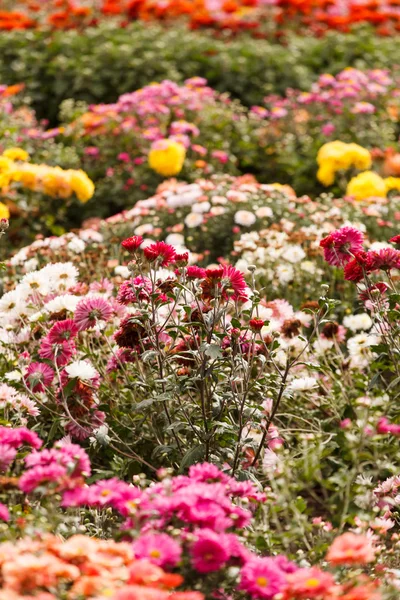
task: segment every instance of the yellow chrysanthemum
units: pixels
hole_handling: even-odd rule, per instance
[[[371,197],[386,197],[387,191],[385,180],[378,175],[378,174],[371,171],[365,171],[350,180],[346,191],[347,195],[353,196],[357,200],[362,200]]]
[[[8,208],[5,204],[0,202],[0,219],[9,219],[10,215],[9,209]]]
[[[4,156],[0,156],[0,173],[3,173],[12,171],[14,166],[14,162],[11,159]]]
[[[165,177],[170,177],[178,174],[182,169],[186,155],[186,151],[183,145],[172,140],[164,139],[156,142],[150,150],[148,158],[149,166],[157,173]]]
[[[319,166],[322,166],[324,163],[329,162],[335,163],[343,161],[343,157],[345,156],[347,148],[347,144],[338,140],[326,143],[319,150],[317,156],[317,162]]]
[[[359,145],[354,143],[350,143],[352,144],[347,144],[347,148],[346,152],[348,159],[353,166],[358,169],[362,170],[369,169],[372,163],[372,158],[370,152],[366,149]]]
[[[335,179],[335,171],[330,163],[327,163],[320,166],[317,172],[317,178],[325,187],[329,186],[333,184]]]
[[[27,161],[29,157],[29,154],[23,149],[18,147],[14,147],[8,149],[3,152],[3,156],[13,161],[17,160],[22,161]]]
[[[93,182],[83,170],[69,170],[70,176],[70,180],[69,182],[72,189],[75,193],[79,201],[83,203],[87,202],[93,196],[95,189]]]
[[[384,179],[387,191],[394,190],[396,190],[400,191],[400,178],[396,177],[389,177]]]

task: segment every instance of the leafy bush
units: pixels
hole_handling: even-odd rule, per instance
[[[395,38],[375,38],[367,27],[348,34],[331,33],[321,39],[291,35],[284,45],[245,37],[231,40],[219,39],[205,33],[176,28],[166,30],[156,25],[137,22],[122,28],[106,23],[84,32],[70,31],[47,32],[43,31],[14,31],[2,35],[0,41],[0,80],[10,84],[24,82],[40,118],[56,121],[61,101],[72,98],[90,103],[113,102],[119,95],[142,87],[153,81],[168,79],[179,81],[196,76],[205,77],[216,90],[229,93],[246,105],[261,104],[264,96],[270,93],[284,93],[287,88],[307,89],[319,74],[326,72],[334,74],[349,66],[360,68],[390,68],[395,64],[400,64],[400,52]]]

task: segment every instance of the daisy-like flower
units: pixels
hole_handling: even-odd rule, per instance
[[[74,320],[80,331],[85,330],[96,325],[100,321],[109,321],[113,314],[113,309],[109,302],[102,297],[85,298],[79,302],[76,308]]]
[[[225,265],[225,266],[212,269],[206,269],[205,278],[202,282],[201,285],[203,292],[203,299],[206,300],[221,296],[222,299],[226,300],[230,299],[246,302],[248,299],[246,292],[246,288],[247,288],[243,273],[231,265]]]
[[[174,248],[164,242],[157,242],[147,246],[144,250],[144,254],[146,258],[149,262],[154,262],[160,259],[161,261],[160,266],[165,267],[175,262],[175,258],[176,252]]]
[[[334,578],[331,574],[323,571],[316,567],[297,569],[296,571],[288,576],[288,586],[285,590],[286,595],[290,598],[307,598],[307,599],[328,597],[328,595],[336,586]]]
[[[351,260],[352,256],[356,253],[362,251],[364,238],[362,232],[352,227],[344,227],[331,233],[325,238],[321,240],[320,245],[324,251],[324,258],[331,266],[342,266]]]
[[[54,370],[48,365],[44,363],[34,362],[28,366],[27,371],[25,375],[25,380],[26,384],[34,393],[39,392],[44,392],[46,388],[50,386],[54,378]]]
[[[352,281],[356,283],[360,282],[366,274],[370,273],[371,257],[369,252],[362,251],[356,253],[354,257],[344,266],[344,278],[349,281]]]
[[[388,271],[394,268],[400,269],[400,251],[392,248],[384,248],[377,251],[371,251],[368,253],[370,258],[370,270],[372,271],[380,269],[381,270]]]
[[[77,334],[79,330],[77,325],[73,319],[67,319],[60,321],[56,322],[50,330],[48,334],[48,339],[53,343],[61,343],[64,341],[68,341],[74,338]]]
[[[80,302],[82,298],[78,296],[70,294],[63,294],[45,303],[44,309],[47,313],[52,314],[57,314],[63,312],[74,312],[78,303]]]
[[[163,568],[171,568],[175,567],[181,558],[182,550],[178,542],[165,533],[158,534],[149,534],[143,535],[137,540],[132,545],[135,557],[141,559],[146,559],[154,564]]]
[[[41,270],[49,279],[54,290],[61,292],[66,292],[70,288],[76,285],[78,279],[79,273],[78,269],[70,262],[64,263],[54,263],[48,265]]]
[[[69,364],[64,368],[70,378],[76,378],[82,381],[87,381],[98,380],[99,374],[90,362],[86,360],[78,360]]]
[[[71,357],[75,354],[76,350],[75,345],[73,341],[64,341],[61,343],[54,343],[46,336],[42,341],[40,346],[39,355],[42,359],[47,359],[54,362],[59,366],[67,364]]]
[[[273,558],[263,558],[254,556],[244,566],[241,571],[241,578],[239,588],[249,594],[253,598],[258,598],[267,600],[271,600],[276,595],[282,592],[286,584],[287,579],[287,575],[279,566]]]
[[[333,542],[328,551],[326,558],[331,564],[338,565],[363,565],[374,561],[375,557],[375,551],[370,540],[367,536],[354,534],[350,532],[348,532],[336,538]]]
[[[51,288],[49,280],[45,273],[44,274],[42,269],[41,271],[34,271],[27,274],[23,277],[20,283],[21,289],[28,295],[39,295],[44,296],[48,295],[51,290]]]
[[[192,558],[192,565],[199,573],[207,573],[216,571],[223,567],[230,557],[230,546],[227,535],[217,533],[210,529],[206,528],[195,532],[197,539],[191,547],[190,553]]]

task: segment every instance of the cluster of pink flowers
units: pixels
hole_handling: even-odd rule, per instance
[[[320,244],[324,251],[325,260],[331,265],[344,267],[344,275],[345,279],[357,283],[361,281],[368,275],[376,271],[390,272],[393,269],[400,269],[400,251],[392,247],[385,247],[378,250],[363,251],[363,234],[358,230],[352,227],[345,227],[335,231],[321,241]],[[384,287],[380,286],[375,288],[380,294],[385,292]]]

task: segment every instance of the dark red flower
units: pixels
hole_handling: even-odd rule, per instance
[[[264,319],[254,318],[249,321],[250,329],[251,327],[252,331],[257,332],[261,331],[264,325]]]
[[[189,266],[186,271],[186,274],[189,279],[202,279],[206,277],[206,270],[203,268],[196,266]]]
[[[399,269],[400,267],[400,251],[392,248],[384,248],[378,251],[370,251],[369,253],[370,269],[371,271],[380,269],[386,271],[390,270],[394,268]]]
[[[389,242],[396,244],[400,244],[400,233],[399,235],[393,236],[393,237],[389,239]]]

